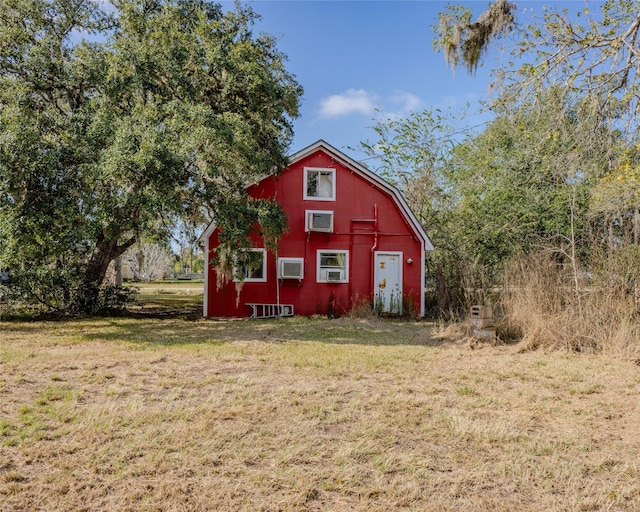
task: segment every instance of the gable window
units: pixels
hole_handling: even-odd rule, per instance
[[[266,249],[262,248],[254,248],[243,252],[238,258],[237,265],[233,268],[234,281],[255,282],[266,282],[266,260],[267,256]]]
[[[335,201],[336,180],[336,170],[331,168],[304,168],[304,200]]]
[[[319,250],[317,254],[317,282],[336,283],[344,283],[348,282],[348,263],[349,255],[348,251],[331,251]]]

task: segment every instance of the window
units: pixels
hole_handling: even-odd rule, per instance
[[[283,258],[278,259],[278,278],[283,279],[297,279],[299,280],[303,278],[304,271],[304,267],[303,258]]]
[[[333,232],[333,211],[306,210],[305,231]]]
[[[317,282],[323,282],[332,283],[330,282],[344,283],[348,282],[348,259],[349,255],[348,251],[328,251],[320,250],[317,254]]]
[[[233,268],[234,281],[255,282],[266,282],[266,258],[267,256],[266,249],[262,248],[256,248],[241,252],[237,259],[237,266]]]
[[[335,169],[327,168],[304,168],[304,199],[310,200],[335,201]]]

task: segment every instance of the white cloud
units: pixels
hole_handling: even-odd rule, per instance
[[[404,91],[397,91],[391,98],[392,101],[397,104],[401,104],[401,112],[409,113],[409,112],[417,110],[422,104],[422,100],[414,94]]]
[[[324,119],[340,117],[355,113],[390,120],[398,120],[421,108],[424,104],[421,98],[414,94],[406,91],[398,90],[391,95],[381,99],[375,93],[361,89],[350,89],[342,93],[329,96],[320,101],[319,116]],[[389,109],[383,107],[381,103],[385,103]]]
[[[395,121],[399,121],[405,118],[413,112],[417,111],[423,107],[424,103],[421,98],[414,94],[409,92],[399,90],[389,97],[389,102],[392,106],[391,110],[380,109],[377,118],[385,122]]]
[[[320,116],[324,118],[330,118],[342,116],[355,113],[370,115],[375,111],[376,107],[375,101],[376,96],[362,89],[350,89],[340,94],[332,95],[320,101]]]

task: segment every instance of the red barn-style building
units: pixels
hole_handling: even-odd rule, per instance
[[[292,156],[288,167],[280,174],[267,177],[247,188],[249,195],[258,198],[276,198],[287,216],[289,229],[278,242],[277,255],[256,239],[253,244],[258,263],[256,268],[244,271],[244,280],[238,295],[236,283],[230,282],[217,289],[215,268],[209,263],[205,272],[204,317],[259,317],[344,313],[360,301],[368,300],[380,312],[401,313],[409,307],[414,309],[413,313],[424,315],[425,251],[433,249],[431,241],[397,189],[369,170],[321,139]],[[218,229],[214,220],[202,235],[209,262],[216,250]]]

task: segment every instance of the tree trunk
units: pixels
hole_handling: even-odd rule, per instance
[[[119,256],[115,258],[114,265],[115,276],[114,277],[114,286],[119,287],[121,287],[123,282],[122,273],[122,260],[121,256]]]
[[[96,311],[99,302],[100,288],[105,278],[110,262],[122,255],[136,240],[132,238],[120,246],[117,239],[106,239],[104,235],[100,235],[96,243],[95,248],[90,258],[84,273],[84,277],[77,291],[74,303],[73,302],[72,307],[76,312],[83,313],[92,313]]]
[[[137,272],[136,279],[141,280],[147,280],[145,277],[146,272],[145,269],[145,256],[142,250],[140,250],[136,253],[137,267]]]

